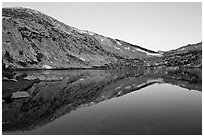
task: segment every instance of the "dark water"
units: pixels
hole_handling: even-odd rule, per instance
[[[163,74],[166,72],[151,70],[122,71],[116,70],[112,71],[100,70],[80,70],[76,71],[51,71],[25,72],[29,75],[35,75],[38,77],[43,75],[44,81],[39,82],[34,84],[28,91],[31,96],[28,98],[15,99],[9,102],[4,102],[2,111],[3,115],[3,134],[100,134],[144,134],[148,135],[155,134],[202,134],[202,104],[201,83],[190,82],[183,80],[179,80]],[[61,80],[53,81],[45,80],[55,78],[56,74],[58,78],[61,76]]]

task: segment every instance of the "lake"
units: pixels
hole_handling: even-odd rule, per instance
[[[2,116],[3,134],[45,134],[50,135],[54,134],[63,135],[78,135],[82,134],[89,135],[122,135],[126,134],[139,135],[148,135],[161,134],[166,135],[185,134],[202,134],[202,84],[180,79],[174,77],[165,71],[159,70],[150,70],[138,69],[136,70],[66,70],[51,71],[20,71],[18,74],[25,73],[32,78],[37,78],[41,80],[33,84],[27,91],[30,97],[12,99],[3,101]],[[3,83],[3,87],[7,84]]]

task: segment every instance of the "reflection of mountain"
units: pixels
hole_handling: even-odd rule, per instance
[[[69,112],[78,108],[95,104],[105,100],[124,95],[128,93],[132,92],[156,83],[161,83],[165,82],[181,86],[185,88],[201,90],[201,84],[199,81],[195,82],[182,79],[173,79],[176,74],[172,76],[172,73],[161,70],[147,70],[143,69],[137,70],[128,70],[93,70],[53,71],[49,71],[39,72],[39,74],[30,72],[27,74],[31,77],[40,77],[40,73],[45,80],[47,77],[47,81],[41,81],[33,85],[28,91],[31,97],[27,98],[15,99],[10,102],[4,102],[2,111],[3,117],[3,130],[4,132],[20,130],[30,130],[41,126]],[[63,79],[55,81],[50,81],[51,77],[56,77],[56,74],[58,78],[63,77]]]

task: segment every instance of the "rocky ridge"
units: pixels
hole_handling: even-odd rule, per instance
[[[144,65],[144,60],[148,58],[148,59],[152,59],[154,57],[160,57],[163,55],[161,53],[152,51],[117,39],[113,39],[91,32],[78,29],[67,25],[63,23],[58,21],[53,18],[42,13],[31,9],[23,8],[2,8],[2,46],[3,64],[4,68],[19,69],[46,69],[81,68],[113,67],[117,67],[120,68],[126,66],[140,66]]]

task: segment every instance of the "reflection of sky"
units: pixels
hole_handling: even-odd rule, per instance
[[[201,110],[202,101],[201,92],[190,90],[167,84],[155,84],[140,90],[130,93],[118,98],[114,98],[89,107],[81,108],[63,116],[48,124],[40,128],[26,133],[43,134],[100,134],[104,133],[109,134],[172,134],[197,134],[201,132],[201,122],[202,114],[201,116],[202,108]]]

